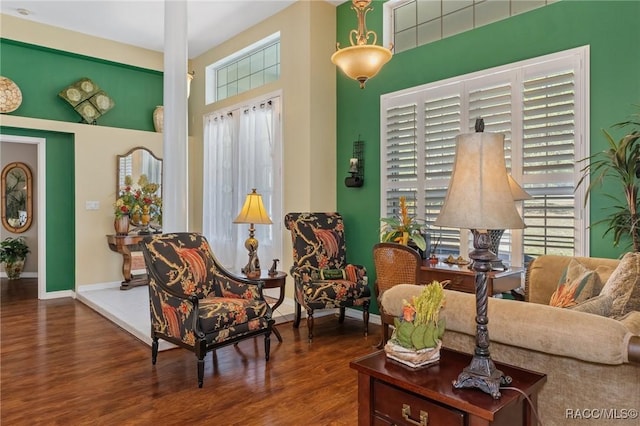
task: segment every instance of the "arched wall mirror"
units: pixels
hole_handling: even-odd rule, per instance
[[[136,147],[125,154],[117,156],[117,169],[116,198],[125,184],[125,178],[127,175],[131,176],[133,184],[137,183],[141,175],[146,175],[149,182],[160,184],[157,195],[161,197],[162,193],[162,160],[154,155],[151,151],[143,147]]]
[[[19,162],[8,163],[3,169],[1,178],[2,192],[1,202],[2,222],[5,229],[13,233],[24,233],[30,226],[33,219],[33,202],[32,195],[33,187],[31,170],[25,163]]]

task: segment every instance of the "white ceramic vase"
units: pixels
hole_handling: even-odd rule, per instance
[[[155,108],[153,112],[153,121],[154,127],[156,132],[162,133],[163,131],[164,119],[164,110],[162,105],[160,105]]]

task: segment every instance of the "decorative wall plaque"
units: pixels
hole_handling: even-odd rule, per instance
[[[105,91],[100,89],[98,85],[88,78],[82,78],[61,91],[58,95],[69,103],[82,118],[82,122],[90,124],[97,124],[96,120],[115,106],[115,103]]]

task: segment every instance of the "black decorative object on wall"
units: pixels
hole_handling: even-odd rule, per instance
[[[358,140],[353,142],[353,153],[350,159],[349,168],[350,177],[345,178],[345,185],[348,187],[359,187],[363,186],[364,178],[364,157],[363,153],[364,149],[364,141]]]
[[[105,91],[100,89],[93,81],[88,78],[82,78],[61,91],[58,95],[69,103],[82,118],[82,122],[89,124],[97,124],[97,119],[115,106],[115,103]]]

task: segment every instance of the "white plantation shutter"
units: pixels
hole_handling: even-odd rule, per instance
[[[524,240],[525,252],[532,255],[573,253],[574,243],[574,229],[576,225],[575,207],[581,205],[574,192],[576,152],[576,64],[551,64],[551,67],[529,73],[523,83],[523,93],[522,182],[525,188],[535,199],[525,204],[524,217],[527,227],[524,232]]]
[[[501,133],[505,135],[505,159],[510,173],[535,199],[517,203],[522,212],[527,227],[524,232],[507,230],[501,239],[500,257],[520,266],[527,257],[548,253],[574,255],[588,253],[586,226],[588,213],[579,201],[582,193],[575,190],[579,168],[577,160],[588,157],[586,134],[587,98],[586,69],[588,49],[584,47],[385,95],[381,98],[381,156],[382,196],[381,217],[388,217],[397,214],[400,195],[406,196],[411,212],[429,224],[432,240],[440,238],[440,253],[467,255],[469,247],[467,230],[432,227],[445,199],[454,161],[456,135],[474,131],[476,118],[483,118],[486,132]],[[461,235],[466,243],[460,245]]]
[[[462,131],[460,127],[461,119],[461,85],[456,85],[451,87],[447,87],[444,92],[432,91],[424,102],[424,131],[425,187],[424,197],[425,213],[424,218],[431,229],[443,205],[452,171],[455,157],[455,137]],[[455,250],[460,246],[460,229],[443,228],[436,238],[440,238],[440,247]]]
[[[417,107],[415,103],[403,104],[391,105],[386,111],[384,119],[386,130],[385,158],[383,176],[387,184],[385,196],[385,210],[384,217],[389,217],[397,214],[399,207],[399,198],[404,195],[407,200],[415,200],[418,189],[417,154]],[[409,204],[409,208],[415,215],[414,204]]]

